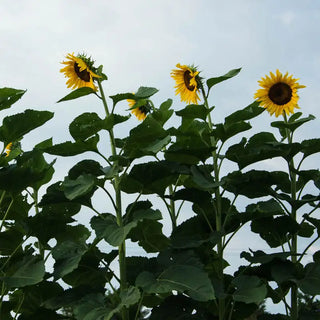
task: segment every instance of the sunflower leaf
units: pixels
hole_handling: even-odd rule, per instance
[[[65,101],[76,99],[80,97],[85,96],[90,94],[95,93],[95,92],[96,91],[89,87],[81,87],[83,88],[79,88],[73,91],[58,101],[56,102],[59,103]]]
[[[6,109],[8,108],[22,97],[26,91],[27,90],[22,90],[10,88],[4,87],[6,88],[0,88],[0,110]]]
[[[158,89],[151,87],[139,87],[138,91],[135,93],[135,97],[138,99],[145,99],[150,97],[159,91]]]
[[[121,94],[117,94],[109,97],[113,100],[113,105],[115,106],[118,102],[129,99],[132,99],[132,101],[135,97],[136,96],[132,93],[119,93]]]
[[[214,77],[207,80],[207,85],[209,89],[209,90],[215,85],[219,83],[229,79],[235,76],[240,72],[241,68],[237,69],[233,69],[229,71],[229,72],[222,76],[218,77]]]

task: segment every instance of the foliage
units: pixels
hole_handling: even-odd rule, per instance
[[[175,113],[170,98],[156,108],[151,100],[157,89],[142,86],[134,93],[122,93],[110,96],[112,106],[108,107],[101,82],[108,77],[98,78],[99,92],[84,87],[73,91],[58,101],[63,102],[93,94],[102,102],[105,112],[102,118],[95,112],[87,112],[77,116],[68,127],[73,140],[55,144],[48,138],[27,152],[20,148],[25,135],[43,125],[53,117],[52,112],[29,110],[4,118],[0,131],[0,138],[4,146],[0,163],[0,279],[1,283],[0,318],[25,320],[32,319],[121,320],[136,319],[210,319],[229,320],[248,319],[259,312],[259,307],[266,298],[272,299],[273,303],[284,303],[287,313],[283,315],[271,315],[277,319],[317,319],[318,315],[310,298],[303,306],[298,304],[300,293],[314,297],[320,294],[320,251],[314,252],[312,261],[304,262],[309,248],[320,238],[320,221],[316,214],[319,206],[320,173],[318,169],[303,168],[305,159],[320,152],[319,139],[294,140],[294,131],[315,118],[297,113],[280,121],[272,122],[270,130],[247,136],[256,117],[264,117],[263,110],[256,101],[227,115],[222,123],[212,123],[208,99],[214,86],[237,75],[241,69],[234,69],[222,76],[208,79],[200,88],[203,100],[203,105],[189,105]],[[228,263],[225,259],[229,244],[244,225],[250,226],[252,233],[264,240],[270,249],[266,252],[260,250],[238,253],[245,262],[231,275],[226,270]],[[131,118],[121,114],[119,105],[126,99],[135,99],[137,108],[143,106],[148,102],[153,108],[144,121],[130,130],[125,138],[116,137],[117,128]],[[70,168],[63,181],[53,181],[54,161],[48,162],[48,155],[70,157],[89,152],[95,156],[81,159]],[[24,95],[24,90],[1,88],[0,93],[0,110],[9,108]],[[257,163],[274,158],[281,159],[288,167],[274,171],[258,169]],[[126,256],[126,243],[130,240],[146,253],[142,256]],[[91,217],[89,225],[83,225],[76,219],[80,209]],[[239,168],[222,176],[222,169],[229,161]],[[170,234],[164,234],[163,227],[169,216],[171,223]],[[96,200],[99,193],[99,201],[105,201],[103,212],[97,209]],[[133,201],[125,209],[123,198],[128,193]],[[239,209],[238,202],[245,198],[247,204],[244,210]],[[173,117],[180,123],[178,127],[168,127]],[[10,154],[4,154],[5,146],[13,142]],[[302,238],[309,241],[303,249],[299,244]],[[191,210],[193,214],[188,218],[183,214]],[[268,314],[263,314],[257,319],[267,319]],[[280,134],[272,133],[273,128],[277,128]],[[102,75],[102,65],[96,71]],[[110,143],[104,139],[109,135]],[[156,199],[163,201],[162,207]]]

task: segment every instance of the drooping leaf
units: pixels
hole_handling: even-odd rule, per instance
[[[207,85],[210,90],[211,88],[211,87],[221,82],[229,79],[237,75],[241,70],[241,68],[237,69],[233,69],[229,71],[229,72],[222,76],[218,77],[214,77],[207,80]]]
[[[39,256],[35,256],[28,254],[23,256],[23,258],[19,261],[17,261],[13,264],[10,267],[6,272],[5,276],[1,276],[0,278],[7,286],[11,288],[15,288],[27,286],[36,284],[40,282],[43,278],[45,273],[45,269],[44,262]]]
[[[47,111],[40,111],[27,109],[22,113],[15,114],[11,116],[8,116],[3,119],[3,123],[0,129],[0,140],[8,143],[14,141],[16,141],[20,139],[26,134],[32,130],[36,128],[41,126],[53,117],[54,113]]]
[[[90,138],[84,141],[79,140],[75,142],[71,142],[69,141],[54,145],[50,147],[44,149],[45,152],[53,155],[66,156],[72,156],[80,154],[85,152],[92,151],[96,151],[97,149],[97,144],[99,141],[99,136],[97,135],[95,136]]]
[[[22,90],[4,87],[5,88],[0,88],[0,110],[3,110],[9,108],[23,96],[26,91],[27,90]]]
[[[54,275],[55,279],[58,279],[73,271],[73,270],[77,268],[80,261],[82,257],[85,253],[87,251],[87,247],[85,243],[81,242],[75,242],[70,240],[59,243],[54,247],[52,251],[52,255],[55,260],[53,275]]]
[[[91,113],[87,112],[82,114],[73,120],[69,126],[69,131],[72,137],[77,141],[77,140],[81,140],[83,141],[99,132],[103,127],[103,120],[95,113]]]
[[[159,91],[158,89],[151,87],[145,87],[141,86],[135,94],[134,96],[139,99],[149,98],[150,97]]]
[[[62,183],[61,187],[67,199],[72,200],[79,197],[83,196],[94,191],[95,185],[96,187],[96,179],[93,175],[89,174],[84,174],[79,176],[74,180],[67,178],[66,177],[63,183]]]
[[[200,301],[208,301],[215,298],[214,291],[210,280],[207,274],[201,269],[193,266],[185,265],[175,265],[165,270],[156,278],[151,272],[142,272],[138,277],[136,281],[136,285],[142,288],[146,293],[170,293],[174,290],[185,293],[195,300]]]
[[[239,122],[252,119],[260,114],[266,110],[260,106],[259,102],[255,101],[249,105],[243,109],[235,112],[225,118],[225,125],[229,125],[233,123]]]
[[[204,120],[206,120],[206,118],[208,114],[213,109],[208,109],[203,105],[196,105],[192,104],[187,106],[183,109],[175,112],[177,115],[188,119],[194,119],[198,118]]]
[[[307,264],[305,267],[305,274],[304,278],[300,281],[299,282],[299,288],[305,293],[312,296],[320,294],[320,264],[315,262],[314,262]]]
[[[82,87],[73,91],[64,97],[60,99],[57,103],[70,100],[76,99],[80,97],[85,96],[96,92],[91,88],[89,87]]]
[[[267,294],[267,288],[265,284],[256,276],[251,276],[241,275],[234,278],[233,282],[236,287],[236,289],[233,294],[233,298],[237,301],[248,303],[254,303],[258,304],[262,302],[265,298]]]

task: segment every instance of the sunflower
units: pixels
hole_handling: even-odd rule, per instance
[[[151,107],[148,102],[148,100],[144,105],[133,108],[137,102],[136,100],[131,99],[127,99],[131,112],[131,113],[135,115],[139,121],[143,121],[147,116],[147,114],[151,111]]]
[[[192,104],[197,104],[200,99],[198,94],[199,92],[199,87],[201,84],[201,80],[199,76],[199,71],[195,67],[184,65],[180,65],[179,63],[175,66],[180,69],[174,69],[171,73],[171,77],[175,80],[176,84],[175,86],[176,90],[175,92],[178,96],[180,93],[181,100],[189,104],[194,103]]]
[[[59,71],[64,74],[68,79],[66,83],[68,88],[76,89],[83,87],[89,87],[96,91],[97,91],[97,87],[95,86],[93,82],[95,78],[99,78],[101,77],[92,71],[94,62],[89,58],[87,58],[84,54],[76,56],[75,57],[73,53],[66,56],[67,61],[63,61],[62,64],[67,65]]]
[[[296,90],[306,87],[296,82],[300,79],[294,79],[292,75],[288,76],[288,72],[284,75],[278,70],[276,70],[276,74],[270,73],[270,77],[267,75],[258,82],[262,89],[258,89],[253,97],[261,103],[262,107],[266,108],[271,115],[275,114],[276,118],[277,117],[285,112],[288,116],[290,113],[294,113],[294,108],[299,108],[298,104],[297,104],[299,97]]]
[[[9,156],[12,149],[12,145],[13,145],[11,141],[5,148],[4,154],[5,152],[5,157],[8,157]]]

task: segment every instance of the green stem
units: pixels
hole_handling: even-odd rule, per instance
[[[215,192],[216,204],[216,230],[218,234],[222,232],[222,208],[220,188],[218,186]],[[217,244],[217,252],[219,260],[219,264],[218,275],[222,284],[224,280],[223,268],[224,270],[223,257],[223,249],[224,251],[223,243],[223,239],[221,235]],[[214,172],[215,182],[219,183],[220,180],[219,175],[219,171],[220,167],[218,161],[218,155],[216,149],[212,152]],[[219,300],[219,320],[223,320],[225,315],[225,299],[221,298]],[[204,90],[201,86],[202,97],[203,95],[204,103],[205,107],[209,110],[209,106],[207,96]],[[213,125],[210,112],[207,114],[208,125],[211,132],[213,129]],[[211,141],[212,145],[216,147],[217,145],[217,141],[212,136]]]
[[[0,228],[0,233],[2,230],[2,228],[9,212],[13,203],[13,199],[12,199],[9,204],[6,211],[1,223]],[[2,200],[2,199],[0,200],[1,202]]]
[[[119,260],[120,282],[120,292],[122,292],[127,288],[126,265],[126,246],[125,240],[118,246]],[[120,178],[118,173],[114,178],[113,184],[115,192],[116,217],[118,227],[122,227],[123,225],[122,209],[121,192],[119,185]],[[110,114],[105,96],[102,85],[100,80],[98,78],[98,84],[101,95],[102,102],[105,110],[106,116],[109,116]],[[108,130],[110,138],[112,155],[115,156],[117,155],[114,136],[113,129]],[[124,307],[122,310],[122,320],[128,320],[129,318],[128,310]]]
[[[170,203],[169,207],[170,209],[170,213],[172,224],[172,230],[174,230],[177,226],[175,207],[175,202],[172,198],[173,193],[174,193],[172,185],[170,183],[169,188],[169,193],[171,197],[170,198]]]
[[[297,222],[297,211],[295,205],[295,201],[297,200],[296,193],[297,195],[296,180],[296,175],[293,171],[294,167],[294,161],[292,157],[288,163],[288,167],[291,184],[291,198],[292,202],[291,209],[291,217]],[[298,292],[297,285],[293,284],[291,291],[291,320],[298,320]],[[291,250],[292,254],[291,256],[291,260],[295,265],[297,262],[297,235],[296,233],[292,236],[291,243]],[[286,129],[286,133],[288,142],[288,144],[292,144],[292,135],[288,129]],[[283,112],[284,122],[288,123],[287,117],[285,112]]]

